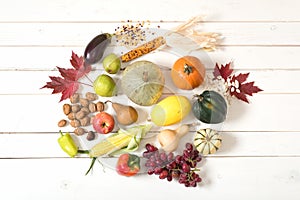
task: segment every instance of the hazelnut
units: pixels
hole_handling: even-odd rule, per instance
[[[65,115],[68,115],[71,111],[71,105],[67,104],[64,104],[63,107],[63,111]]]
[[[63,119],[58,122],[58,127],[62,127],[66,126],[67,122],[67,121]]]

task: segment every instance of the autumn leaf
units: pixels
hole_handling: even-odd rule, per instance
[[[231,62],[229,63],[225,64],[227,65],[222,65],[222,63],[220,68],[219,66],[216,62],[216,65],[214,69],[213,76],[214,74],[214,79],[218,79],[220,77],[224,79],[226,81],[229,76],[230,78],[231,73],[232,75],[233,69],[230,69]]]
[[[84,59],[81,55],[80,57],[72,51],[72,55],[70,61],[71,64],[74,68],[77,73],[77,80],[83,76],[87,74],[91,71],[92,68],[91,65],[87,65],[84,61]]]
[[[257,93],[261,91],[263,91],[263,90],[256,86],[254,86],[254,82],[250,82],[243,84],[240,86],[240,90],[244,93],[251,96],[255,93]]]
[[[84,59],[82,56],[80,57],[72,51],[72,55],[70,61],[70,62],[73,67],[74,68],[64,69],[66,68],[57,67],[57,68],[60,73],[61,77],[57,77],[51,76],[49,77],[51,81],[46,83],[41,89],[46,88],[53,89],[53,90],[52,94],[61,93],[62,95],[60,101],[62,101],[66,99],[71,97],[78,89],[80,84],[78,80],[82,77],[89,73],[92,69],[90,65],[85,65]]]
[[[236,76],[234,74],[231,78],[229,82],[230,82],[228,90],[229,90],[231,96],[234,96],[239,99],[245,102],[249,103],[247,96],[248,95],[252,96],[255,93],[262,91],[259,87],[255,86],[254,85],[254,81],[252,82],[248,82],[244,83],[247,79],[250,73],[242,74],[241,72],[240,74]]]
[[[234,75],[232,76],[231,81],[231,82],[238,81],[239,83],[240,84],[246,81],[250,73],[242,74],[241,72],[240,74],[236,76]]]
[[[237,75],[232,75],[233,71],[234,70],[230,68],[232,63],[230,62],[225,65],[221,65],[221,68],[216,62],[216,65],[213,72],[214,77],[213,80],[219,79],[223,79],[223,83],[225,83],[226,90],[231,96],[235,96],[236,98],[245,102],[249,103],[247,96],[247,95],[251,96],[255,93],[262,91],[264,91],[259,88],[260,87],[254,86],[254,82],[246,82],[250,73],[241,73]]]

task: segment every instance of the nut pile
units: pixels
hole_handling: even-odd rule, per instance
[[[85,94],[85,98],[81,97],[78,93],[75,94],[70,97],[70,104],[64,104],[62,108],[64,113],[68,119],[69,120],[63,119],[61,119],[58,123],[58,127],[63,127],[69,124],[74,128],[74,133],[79,136],[83,135],[83,134],[87,133],[87,140],[93,140],[95,137],[95,133],[92,131],[88,131],[82,127],[86,127],[90,125],[91,125],[94,117],[93,113],[98,112],[102,112],[104,109],[104,103],[100,101],[96,102],[98,99],[98,95],[94,93],[88,92]]]

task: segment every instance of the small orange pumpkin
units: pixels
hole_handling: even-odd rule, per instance
[[[203,83],[206,71],[205,67],[197,57],[191,56],[185,56],[180,58],[175,62],[171,71],[171,77],[173,81],[173,82],[176,86],[177,87],[184,90],[191,90],[199,86]]]

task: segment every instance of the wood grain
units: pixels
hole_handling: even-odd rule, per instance
[[[144,199],[201,198],[206,200],[218,198],[228,200],[247,199],[299,200],[300,191],[300,148],[298,144],[300,139],[299,113],[300,109],[300,68],[298,56],[300,52],[300,16],[298,0],[254,0],[250,1],[242,0],[197,0],[154,0],[150,2],[133,0],[128,1],[70,0],[61,1],[57,0],[48,1],[30,0],[26,1],[12,0],[8,1],[0,0],[0,103],[1,107],[0,122],[0,180],[1,197],[8,200],[27,199],[33,200],[44,199],[114,199],[120,198],[125,199],[140,198]],[[143,21],[150,20],[152,28],[157,29],[158,24],[162,31],[171,29],[195,15],[204,15],[205,22],[199,25],[198,29],[221,33],[224,38],[217,51],[208,53],[200,52],[191,52],[201,58],[210,73],[216,62],[225,63],[233,61],[236,72],[250,72],[250,79],[255,81],[264,91],[250,98],[251,104],[235,101],[231,103],[226,122],[218,127],[223,140],[223,147],[214,155],[205,157],[200,165],[203,182],[200,187],[190,190],[174,182],[161,181],[156,177],[141,174],[130,179],[117,175],[113,169],[115,161],[104,160],[105,174],[98,162],[91,176],[83,176],[90,163],[90,159],[85,156],[77,158],[67,158],[66,154],[60,150],[57,143],[58,133],[57,121],[65,117],[61,110],[63,102],[58,103],[60,95],[50,95],[51,91],[38,89],[48,80],[48,75],[58,75],[55,66],[70,67],[69,59],[72,51],[81,55],[86,45],[93,37],[102,32],[111,32],[125,20]],[[165,67],[170,67],[175,58],[165,55],[167,62],[159,63],[164,69],[165,76],[169,78],[169,72]],[[187,95],[192,94],[173,88],[171,80],[167,78],[168,87],[164,92],[164,96],[172,91]],[[76,139],[77,144],[83,148],[91,146],[99,140],[87,144],[84,137]],[[103,71],[100,63],[96,64],[90,76],[94,78]],[[157,55],[166,53],[160,51],[143,58],[158,62]],[[183,123],[189,123],[195,120],[190,114]],[[193,130],[182,142],[192,139]],[[126,103],[133,105],[127,98],[121,95]],[[81,92],[92,91],[92,88],[83,88]],[[151,108],[139,108],[144,113]],[[74,131],[69,126],[62,131]],[[145,121],[148,115],[142,115]],[[112,109],[108,107],[108,111],[113,113]],[[204,88],[198,88],[197,93]]]

